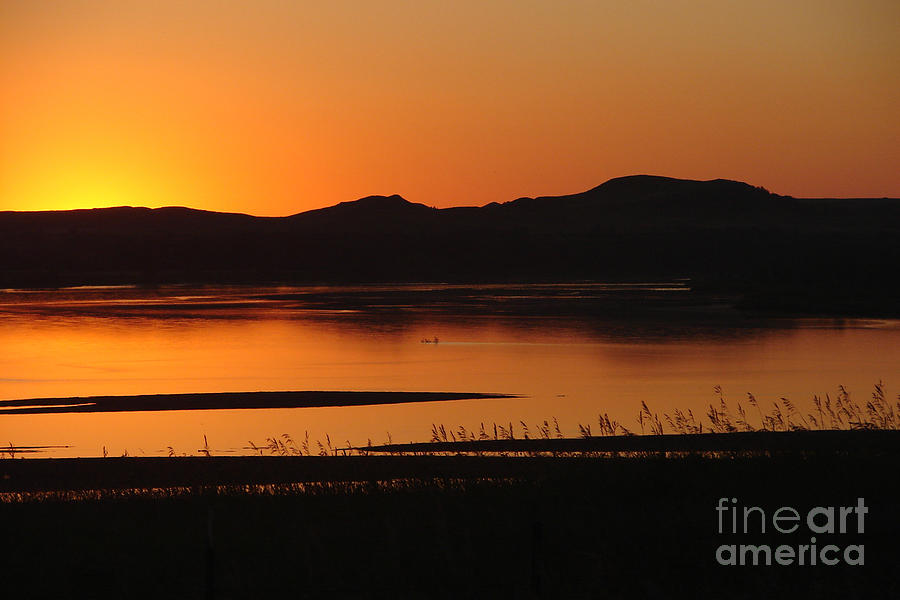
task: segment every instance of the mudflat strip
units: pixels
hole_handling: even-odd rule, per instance
[[[504,394],[448,392],[401,392],[379,391],[375,392],[339,391],[281,391],[277,392],[242,392],[79,397],[26,399],[0,401],[0,414],[28,414],[118,412],[185,410],[244,409],[326,407],[358,406],[403,403],[483,399],[514,398],[519,396]]]

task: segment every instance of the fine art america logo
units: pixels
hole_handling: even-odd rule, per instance
[[[858,498],[856,506],[817,506],[803,513],[790,506],[781,507],[768,514],[759,506],[739,506],[736,498],[720,498],[715,509],[718,514],[718,533],[725,535],[764,535],[810,533],[808,543],[793,544],[721,544],[716,551],[716,559],[719,564],[727,566],[743,565],[783,565],[813,566],[818,565],[834,566],[841,563],[849,565],[864,565],[864,544],[846,544],[842,545],[817,543],[816,535],[864,534],[865,517],[869,510],[863,498]]]

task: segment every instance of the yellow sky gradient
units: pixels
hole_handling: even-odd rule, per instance
[[[176,206],[281,216],[381,192],[434,206],[477,205],[520,197],[578,192],[620,175],[647,173],[698,179],[733,178],[799,197],[900,196],[900,3],[893,0],[817,0],[736,2],[727,0],[446,2],[154,1],[40,1],[0,3],[0,210],[44,210],[123,205]]]

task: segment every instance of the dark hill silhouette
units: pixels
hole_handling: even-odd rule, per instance
[[[690,227],[697,224],[746,224],[746,220],[769,219],[786,207],[790,200],[742,183],[723,180],[703,182],[642,175],[614,179],[583,193],[553,197],[521,198],[509,203],[493,206],[492,210],[504,215],[520,224],[524,221],[533,220],[542,227],[552,224],[574,230],[594,229],[598,226],[620,229],[624,226],[634,229],[667,228],[683,225]]]
[[[374,216],[391,216],[403,214],[429,212],[435,210],[421,204],[410,203],[399,195],[395,194],[390,196],[373,195],[355,201],[343,202],[330,207],[308,211],[294,215],[290,218],[307,217],[324,214],[341,216],[367,214]]]
[[[403,227],[410,227],[429,222],[436,217],[437,210],[421,204],[411,203],[397,194],[389,196],[371,196],[325,208],[300,213],[287,218],[295,230],[302,230],[312,228],[330,227],[335,231],[364,231],[373,227],[382,229],[386,228],[395,229]]]
[[[76,211],[0,213],[0,287],[51,286],[108,283],[296,282],[629,280],[688,277],[699,287],[742,294],[748,305],[817,312],[896,312],[899,286],[890,276],[900,258],[900,199],[798,199],[769,193],[765,189],[730,180],[696,181],[641,175],[614,179],[582,193],[552,197],[525,198],[483,206],[434,209],[396,196],[374,196],[276,219],[174,207],[155,209],[125,207]]]
[[[95,232],[102,235],[114,230],[132,230],[138,232],[146,230],[184,231],[188,232],[200,227],[213,227],[219,229],[238,229],[252,227],[252,223],[261,219],[244,214],[211,212],[181,207],[168,207],[153,209],[138,207],[115,207],[100,209],[86,209],[62,211],[20,212],[0,212],[0,233],[8,233],[19,228],[27,228],[38,230],[44,234],[76,231],[81,232]]]

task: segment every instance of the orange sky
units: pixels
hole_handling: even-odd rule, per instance
[[[280,216],[377,193],[399,193],[410,200],[440,207],[582,191],[618,175],[646,173],[701,179],[730,177],[796,196],[900,196],[900,4],[894,0],[692,0],[447,2],[415,1],[344,2],[226,1],[37,1],[0,3],[0,209],[30,210],[122,205],[172,205]]]

